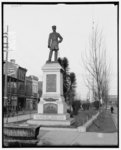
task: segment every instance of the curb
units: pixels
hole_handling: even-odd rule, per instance
[[[86,130],[92,123],[96,118],[97,120],[97,118],[99,114],[99,112],[97,112],[97,114],[92,116],[93,117],[84,124],[84,125],[78,127],[77,130],[80,132],[86,132]]]
[[[63,128],[51,127],[40,127],[40,130],[53,131],[78,131],[77,128]]]
[[[114,114],[111,114],[112,119],[115,126],[116,130],[118,130],[118,128],[114,118],[115,117]]]

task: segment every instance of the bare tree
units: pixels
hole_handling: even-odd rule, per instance
[[[99,30],[97,26],[96,28],[93,27],[92,33],[89,42],[89,44],[88,53],[86,49],[85,56],[83,58],[84,65],[88,75],[86,78],[86,86],[92,91],[93,97],[94,100],[98,100],[100,103],[102,99],[104,103],[105,102],[108,100],[109,84],[109,67],[107,66],[106,57],[106,50],[102,33],[103,32]]]

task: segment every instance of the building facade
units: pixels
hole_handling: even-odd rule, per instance
[[[4,62],[3,79],[3,84],[4,94],[5,92],[5,73],[7,73],[7,101],[4,100],[3,105],[4,103],[4,107],[6,110],[6,108],[12,112],[20,110],[22,110],[22,108],[24,108],[25,92],[25,78],[27,70],[26,69],[19,66],[20,65],[15,64],[15,60],[12,59],[10,62]]]
[[[39,97],[38,94],[38,79],[39,81],[38,77],[34,76],[35,75],[30,75],[29,78],[31,79],[32,85],[32,108],[33,110],[37,110],[38,98]]]
[[[20,66],[15,63],[15,60],[11,60],[10,62],[4,62],[3,75],[3,88],[5,84],[5,74],[7,69],[7,98],[9,99],[3,101],[4,103],[4,110],[7,110],[7,113],[12,112],[17,112],[21,111],[22,112],[26,110],[28,111],[33,110],[37,110],[37,106],[39,99],[42,94],[42,82],[40,82],[38,81],[38,77],[34,76],[35,75],[26,76],[27,69],[24,68]],[[3,93],[5,93],[4,90]],[[4,89],[5,91],[5,88]]]
[[[109,97],[108,104],[111,105],[117,105],[117,107],[119,102],[118,101],[117,95],[109,95]]]
[[[22,110],[21,111],[26,109],[26,103],[25,88],[25,79],[27,70],[26,69],[19,66],[17,73],[17,80],[18,78],[17,87],[18,102],[18,110]]]
[[[39,102],[42,95],[42,81],[39,81],[38,84],[38,90],[39,100]]]
[[[30,77],[26,77],[26,85],[25,83],[26,89],[26,110],[32,110],[33,106],[32,107],[33,103],[32,105],[33,101],[32,90],[32,81]]]

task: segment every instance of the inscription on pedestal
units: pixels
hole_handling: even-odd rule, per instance
[[[52,101],[57,101],[59,99],[49,98],[44,98],[45,101],[54,102]]]
[[[56,92],[56,74],[49,74],[47,75],[46,76],[46,92]]]
[[[45,104],[44,105],[44,113],[49,114],[47,113],[51,114],[49,113],[53,114],[57,113],[57,104],[49,103]]]

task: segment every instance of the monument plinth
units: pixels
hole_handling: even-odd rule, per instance
[[[38,105],[38,114],[34,115],[34,116],[33,120],[28,120],[28,123],[33,124],[44,125],[48,126],[52,125],[56,125],[69,126],[73,121],[73,120],[67,112],[67,106],[64,99],[63,94],[63,79],[62,68],[58,62],[49,62],[45,64],[42,69],[43,71],[43,82],[42,97]]]

